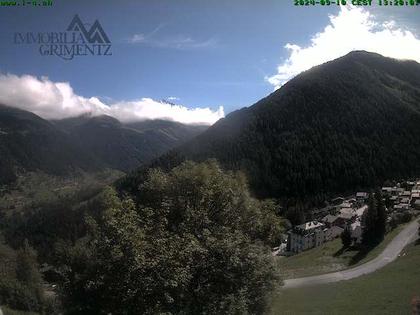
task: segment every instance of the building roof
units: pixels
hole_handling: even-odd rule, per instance
[[[310,221],[305,223],[297,226],[300,228],[306,230],[314,229],[315,228],[324,226],[324,224],[320,222],[316,221]]]
[[[350,214],[354,215],[355,213],[354,209],[350,208],[344,208],[340,209],[340,214]]]
[[[356,215],[353,213],[341,213],[338,217],[345,220],[349,220],[353,218]]]
[[[321,228],[325,226],[323,223],[316,221],[312,221],[296,226],[295,225],[294,231],[298,232],[299,233],[306,233],[316,229]]]
[[[340,204],[339,207],[342,208],[351,208],[352,204],[348,202],[344,202]]]
[[[327,223],[331,223],[335,222],[338,218],[339,217],[329,214],[327,215],[323,218],[322,217],[322,221]]]

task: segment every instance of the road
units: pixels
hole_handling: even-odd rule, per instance
[[[346,270],[315,276],[285,280],[283,288],[294,288],[313,285],[322,284],[347,280],[359,277],[363,275],[371,273],[383,267],[396,259],[405,246],[417,239],[418,235],[418,229],[419,225],[416,220],[410,223],[389,243],[381,254],[374,259],[367,262],[359,266]]]

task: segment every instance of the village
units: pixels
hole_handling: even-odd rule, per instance
[[[287,232],[281,245],[274,250],[273,254],[285,256],[290,256],[315,247],[340,237],[346,228],[350,231],[353,244],[357,245],[361,243],[364,228],[363,219],[365,213],[368,209],[369,192],[358,192],[354,195],[346,198],[342,197],[337,197],[331,200],[327,206],[321,209],[314,210],[314,220],[295,226]],[[412,218],[420,212],[420,180],[414,181],[405,181],[394,183],[395,185],[382,187],[381,192],[387,215],[387,225],[391,229],[395,227],[399,224],[409,222]]]

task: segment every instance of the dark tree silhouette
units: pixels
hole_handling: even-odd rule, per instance
[[[343,248],[347,248],[351,246],[352,242],[352,238],[350,229],[348,228],[350,227],[346,227],[342,233],[341,235],[342,245],[343,243]]]

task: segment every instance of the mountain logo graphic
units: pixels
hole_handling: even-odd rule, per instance
[[[109,44],[111,43],[109,39],[98,20],[95,20],[94,24],[90,28],[88,31],[85,27],[85,24],[81,21],[80,17],[76,14],[67,29],[67,31],[80,32],[88,43],[93,44]]]

